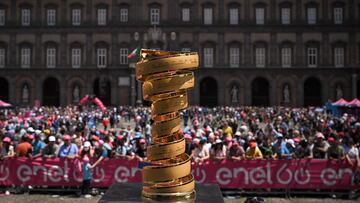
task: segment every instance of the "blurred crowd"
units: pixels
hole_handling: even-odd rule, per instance
[[[186,153],[192,157],[193,161],[201,164],[209,160],[232,160],[236,161],[247,159],[326,159],[347,160],[351,165],[360,167],[359,149],[360,143],[360,120],[358,116],[344,114],[340,117],[335,117],[325,111],[319,111],[313,108],[259,107],[222,107],[208,108],[193,106],[181,112],[182,124],[182,133],[186,141]],[[105,111],[92,107],[67,106],[69,107],[53,107],[0,109],[0,158],[23,156],[33,158],[41,157],[46,158],[60,157],[73,158],[98,158],[92,166],[93,168],[105,158],[122,158],[146,161],[146,146],[152,143],[151,136],[151,118],[150,109],[146,107],[118,107],[110,108]]]

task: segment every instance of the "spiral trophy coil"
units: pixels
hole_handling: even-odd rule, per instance
[[[151,133],[153,142],[147,149],[147,157],[150,165],[143,168],[143,189],[142,194],[145,199],[159,201],[191,201],[195,199],[195,183],[194,178],[191,173],[191,161],[189,156],[185,152],[185,140],[183,135],[180,130],[180,118],[179,111],[188,107],[187,89],[194,87],[194,74],[190,71],[196,69],[199,65],[199,58],[197,52],[174,52],[153,50],[141,49],[141,60],[136,64],[136,76],[138,80],[143,82],[143,96],[144,100],[151,101],[151,115],[154,122]]]

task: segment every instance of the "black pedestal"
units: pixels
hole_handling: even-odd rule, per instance
[[[108,190],[105,194],[97,203],[136,203],[143,202],[141,193],[142,191],[142,183],[114,183]],[[196,198],[195,203],[224,203],[223,199],[222,194],[218,185],[206,185],[196,184]]]

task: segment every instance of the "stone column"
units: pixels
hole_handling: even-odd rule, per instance
[[[42,65],[42,63],[41,58],[43,53],[42,48],[42,35],[43,34],[39,33],[37,35],[36,33],[35,40],[35,45],[34,49],[35,59],[34,64],[36,65],[40,65],[38,66]]]
[[[218,18],[218,22],[220,23],[224,23],[225,21],[225,17],[224,10],[225,12],[224,6],[225,8],[224,3],[224,1],[223,0],[219,0],[218,3],[219,7],[218,5],[218,16],[219,14]]]
[[[30,94],[34,94],[34,97],[32,97],[36,99],[34,100],[39,100],[42,106],[43,102],[42,87],[42,85],[44,78],[38,75],[37,75],[34,77],[39,79],[37,81],[36,79],[35,86],[35,92]]]
[[[60,106],[66,106],[67,104],[67,92],[71,92],[72,91],[68,91],[68,89],[64,76],[61,76],[61,81],[59,81],[60,85]]]
[[[328,13],[329,15],[328,9],[329,11],[328,6],[331,5],[329,1],[327,0],[322,0],[322,17],[321,21],[325,23],[328,23],[329,21],[329,17]],[[330,13],[332,13],[331,11]]]
[[[111,66],[118,66],[120,62],[119,59],[120,56],[119,51],[119,45],[117,32],[113,32],[111,36],[111,51],[112,57]]]
[[[62,12],[58,15],[60,15],[60,18],[57,18],[61,21],[60,24],[66,24],[66,18],[68,14],[67,13],[67,0],[63,0],[61,1],[60,2],[60,9],[59,7],[58,12]]]
[[[92,66],[93,64],[93,49],[95,49],[95,47],[93,47],[93,37],[91,33],[87,33],[86,36],[86,46],[85,44],[86,50],[86,66]]]
[[[248,80],[245,80],[245,89],[244,87],[245,95],[245,99],[244,103],[245,101],[244,105],[246,106],[250,106],[252,103],[252,92],[251,83],[250,79],[246,79]],[[245,78],[247,78],[246,76]]]
[[[131,94],[130,92],[131,96],[130,101],[131,106],[135,106],[136,98],[136,88],[135,84],[136,82],[135,75],[133,72],[130,76],[130,80],[131,84],[130,89],[131,87]]]
[[[303,10],[302,8],[303,4],[302,5],[302,0],[296,0],[295,5],[296,3],[295,7],[296,17],[296,22],[300,23],[300,22],[304,21],[302,19],[302,10]]]
[[[13,80],[8,80],[9,82],[9,102],[13,102],[16,101],[16,93],[17,95],[16,86],[16,81],[12,79]],[[8,102],[7,100],[6,102]]]
[[[270,6],[268,10],[269,13],[270,11],[270,19],[269,21],[271,24],[276,23],[276,17],[277,11],[276,13],[277,7],[277,5],[276,0],[270,0]]]
[[[110,20],[110,24],[113,25],[117,24],[119,19],[120,19],[119,15],[120,15],[118,8],[119,8],[117,4],[117,0],[112,0],[112,4],[110,5],[111,9],[111,19],[108,20]]]
[[[273,106],[277,104],[277,98],[276,94],[277,96],[276,91],[277,87],[276,84],[276,80],[274,77],[270,82],[270,106]]]
[[[245,17],[245,22],[249,23],[250,19],[250,9],[252,9],[250,4],[250,0],[245,0],[244,6],[245,10],[245,14],[244,17],[245,15],[244,19]]]
[[[346,4],[348,8],[349,15],[348,18],[343,19],[346,21],[344,22],[348,21],[351,21],[355,19],[354,11],[355,12],[356,12],[355,9],[356,11],[356,6],[354,4],[354,0],[347,0],[347,4]]]
[[[350,32],[349,35],[349,43],[348,48],[349,52],[345,51],[345,64],[348,62],[349,65],[352,66],[356,66],[357,62],[357,54],[356,50],[358,45],[356,42],[356,33],[352,32]],[[347,57],[346,55],[347,55],[346,53],[349,53]],[[347,60],[348,59],[350,60]]]
[[[41,0],[37,0],[36,3],[35,7],[37,7],[31,11],[34,12],[35,12],[35,22],[37,25],[46,24],[46,22],[42,22],[42,11]],[[45,11],[45,15],[44,19],[46,19],[46,15],[47,15]],[[32,16],[34,16],[33,14]]]
[[[319,59],[322,60],[319,62],[323,64],[320,65],[324,65],[327,66],[331,64],[331,51],[330,53],[331,48],[329,40],[329,34],[326,32],[324,32],[322,38],[323,38],[322,47],[321,49],[320,47],[321,52],[320,52],[320,56],[323,56]],[[322,52],[322,55],[321,53]]]
[[[270,56],[270,66],[278,65],[278,59],[277,38],[276,33],[272,32],[271,34],[270,32],[270,50],[269,48],[270,54],[269,54]]]
[[[66,55],[68,47],[67,44],[67,34],[65,33],[61,33],[60,44],[60,60],[58,64],[63,67],[69,64],[67,62],[67,57]]]
[[[217,50],[218,56],[218,63],[220,67],[223,67],[225,63],[225,44],[224,33],[219,33],[218,36],[218,52]]]
[[[16,23],[16,24],[20,24],[20,23],[17,18],[17,0],[12,0],[11,3],[11,17],[10,21]]]
[[[86,7],[86,20],[85,24],[91,24],[92,26],[93,22],[93,15],[92,17],[93,6],[92,4],[93,0],[87,0]]]
[[[9,48],[9,52],[11,54],[8,56],[9,60],[9,64],[14,66],[19,65],[19,67],[21,62],[17,60],[20,60],[20,50],[18,50],[19,55],[18,53],[17,55],[17,48],[19,48],[19,47],[16,43],[16,35],[14,34],[10,34]]]
[[[252,54],[251,51],[252,53],[251,42],[251,36],[250,32],[246,32],[245,34],[244,32],[244,52],[245,56],[244,60],[245,62],[245,66],[249,67],[252,63],[252,59],[251,58]]]
[[[297,89],[296,91],[297,93],[295,98],[297,106],[303,106],[304,104],[304,80],[299,79],[297,80],[300,82],[296,83]]]
[[[352,74],[352,98],[358,98],[360,95],[357,95],[357,74]]]
[[[297,66],[304,66],[305,64],[304,58],[305,60],[304,55],[304,47],[302,33],[298,32],[297,34],[296,32],[296,55],[295,62]]]

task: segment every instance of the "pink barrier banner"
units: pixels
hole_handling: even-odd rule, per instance
[[[247,160],[232,162],[233,161],[215,162],[211,161],[201,165],[193,164],[193,174],[198,182],[203,183],[213,183],[218,184],[222,188],[241,188],[245,189],[266,188],[312,189],[351,189],[360,188],[360,185],[353,185],[352,180],[356,168],[350,166],[344,161],[310,160]],[[8,186],[13,185],[52,186],[80,186],[82,181],[82,172],[77,170],[79,161],[67,159],[42,159],[40,158],[33,160],[25,158],[17,158],[15,159],[6,159],[0,161],[0,185]],[[130,161],[123,159],[106,159],[93,170],[93,177],[92,186],[97,187],[108,187],[115,182],[141,182],[141,170],[137,161]]]

